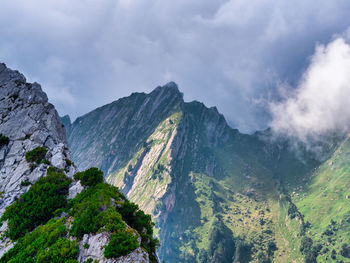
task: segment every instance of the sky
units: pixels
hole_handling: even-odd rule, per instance
[[[286,134],[290,137],[295,137],[305,143],[309,144],[325,135],[335,132],[349,133],[350,129],[350,109],[349,105],[350,93],[350,46],[347,42],[350,35],[346,33],[336,38],[327,45],[318,45],[316,49],[315,54],[311,57],[309,66],[304,73],[296,88],[292,89],[287,87],[283,100],[276,102],[270,102],[270,107],[272,115],[272,119],[270,126],[279,133]]]
[[[3,0],[0,9],[0,61],[25,74],[30,82],[39,82],[61,115],[68,114],[74,119],[100,106],[136,92],[149,92],[159,85],[163,85],[170,81],[176,81],[186,101],[196,100],[204,102],[209,107],[216,106],[225,116],[231,126],[245,132],[251,132],[271,126],[278,130],[288,132],[292,131],[302,138],[307,136],[305,130],[319,123],[322,105],[316,106],[310,96],[318,93],[319,84],[327,91],[322,102],[331,104],[332,114],[339,114],[340,108],[335,106],[334,100],[341,98],[346,85],[348,70],[327,72],[335,65],[348,65],[348,28],[350,24],[350,0],[202,0],[180,0],[176,1],[160,0],[50,0]],[[329,81],[338,76],[341,82]],[[321,128],[310,132],[315,134],[325,128]],[[316,80],[326,72],[324,79]],[[336,128],[341,123],[333,123]]]

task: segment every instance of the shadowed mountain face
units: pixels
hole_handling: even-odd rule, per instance
[[[126,162],[141,145],[151,134],[154,128],[170,114],[180,110],[182,103],[182,94],[178,92],[175,84],[169,84],[167,89],[158,88],[148,95],[141,93],[134,93],[130,97],[124,98],[99,108],[77,119],[70,127],[69,135],[75,154],[75,160],[81,169],[88,167],[93,163],[98,166],[106,173],[117,169]],[[65,124],[69,127],[69,123]]]
[[[290,207],[297,209],[289,193],[300,191],[308,182],[319,162],[304,150],[299,150],[298,158],[290,146],[288,140],[282,138],[274,139],[269,130],[251,135],[242,134],[228,126],[223,116],[215,108],[209,108],[198,102],[185,103],[175,83],[170,83],[162,87],[157,87],[151,94],[136,93],[99,108],[70,123],[69,117],[65,116],[62,120],[67,130],[69,143],[74,162],[81,169],[92,166],[98,166],[105,172],[107,181],[120,188],[123,193],[153,217],[161,244],[158,252],[162,260],[169,262],[264,262],[274,261],[278,262],[303,261],[307,254],[300,252],[302,236],[300,231],[300,217],[289,216]]]

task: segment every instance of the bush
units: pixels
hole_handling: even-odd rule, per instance
[[[122,199],[124,203],[129,203],[116,187],[103,183],[99,183],[98,185],[92,186],[78,194],[68,205],[72,208],[70,214],[75,218],[70,229],[70,234],[79,238],[82,238],[84,234],[100,232],[104,230],[107,231],[112,232],[110,241],[105,249],[105,256],[108,258],[115,258],[129,253],[133,250],[140,246],[137,241],[138,236],[126,228],[126,225],[121,215],[112,204],[117,203]],[[131,221],[136,225],[141,225],[138,229],[142,230],[138,232],[142,235],[143,225],[147,223],[142,223],[138,222],[139,219],[134,217],[139,215],[131,215],[127,213],[137,212],[138,207],[130,202],[130,205],[122,205],[124,213],[128,215]],[[139,218],[142,220],[148,220],[148,216],[144,218]],[[148,242],[151,244],[152,240],[148,238]],[[151,249],[150,257],[152,252],[156,251]],[[151,228],[152,234],[154,230]],[[152,225],[147,221],[148,224]]]
[[[125,231],[117,231],[119,232],[112,233],[110,242],[109,243],[105,248],[104,254],[106,258],[117,258],[128,254],[134,250],[139,247],[139,245],[137,241],[137,236],[134,236],[133,233],[128,233]]]
[[[33,262],[44,263],[48,262],[57,263],[78,263],[77,258],[79,251],[78,245],[75,240],[74,242],[64,238],[67,233],[64,220],[62,219],[56,220],[52,219],[47,224],[38,227],[32,232],[27,234],[22,238],[0,259],[0,263]]]
[[[69,206],[73,209],[69,212],[75,219],[72,224],[70,232],[73,236],[80,238],[85,234],[98,232],[102,229],[112,232],[116,232],[125,231],[126,227],[123,221],[125,221],[141,235],[141,245],[149,253],[151,260],[155,261],[153,254],[155,251],[159,240],[153,238],[153,224],[150,216],[139,210],[138,206],[130,202],[120,193],[116,187],[104,183],[100,183],[91,187],[90,187],[79,194],[72,200],[71,199]],[[116,208],[111,206],[111,200],[112,198],[120,204],[120,199],[124,200],[121,206],[117,211]],[[114,251],[112,244],[110,250]]]
[[[311,238],[307,237],[304,236],[301,241],[300,251],[304,254],[305,259],[305,263],[315,263],[317,262],[316,259],[318,255],[320,250],[323,247],[317,246],[313,246],[313,241]]]
[[[111,206],[111,199],[118,201],[122,198],[122,196],[116,187],[104,183],[100,183],[83,191],[77,195],[74,199],[70,201],[69,206],[72,207],[70,214],[75,217],[70,232],[74,236],[81,238],[84,234],[95,233],[103,226],[109,231],[113,231],[121,227],[121,222],[125,228],[125,225],[121,219],[121,215]]]
[[[0,133],[0,147],[5,146],[3,145],[8,145],[9,141],[9,138]]]
[[[31,184],[29,180],[28,179],[23,181],[22,181],[20,185],[23,186],[27,186]]]
[[[76,259],[79,253],[79,248],[76,242],[65,238],[59,238],[48,250],[40,251],[37,256],[36,258],[36,262],[41,263],[45,263],[50,262],[55,263],[78,262]]]
[[[273,252],[276,251],[278,249],[275,242],[271,240],[268,242],[268,248],[267,252],[269,256],[271,256],[275,253]]]
[[[93,186],[103,182],[103,172],[101,171],[97,168],[96,167],[92,167],[82,172],[79,172],[74,175],[74,179],[79,180],[80,180],[82,185],[85,186]]]
[[[25,235],[27,232],[31,231],[36,227],[47,222],[54,214],[55,210],[66,206],[67,202],[66,197],[68,193],[69,184],[71,183],[71,179],[67,178],[65,174],[60,172],[60,170],[53,168],[47,170],[47,176],[41,178],[35,183],[31,187],[28,192],[24,194],[16,201],[13,204],[6,208],[5,212],[0,220],[1,222],[8,219],[8,227],[7,236],[14,240]]]
[[[47,149],[43,147],[36,147],[36,148],[26,153],[25,156],[27,162],[34,162],[38,164],[40,164],[44,159],[47,152]]]
[[[92,205],[88,207],[84,210],[76,218],[73,222],[72,227],[70,233],[78,238],[82,238],[84,234],[95,233],[102,228],[105,230],[110,232],[119,231],[126,228],[125,224],[122,220],[121,216],[115,209],[111,207],[106,210],[101,212],[96,205],[92,204]]]
[[[153,230],[154,224],[151,219],[151,215],[146,215],[143,211],[139,210],[137,205],[126,200],[122,205],[119,210],[125,222],[140,233],[141,237],[141,246],[147,251],[150,256],[151,263],[155,261],[153,257],[152,253],[156,251],[156,247],[158,246],[158,240],[153,237]]]
[[[94,206],[89,206],[77,215],[72,224],[72,226],[70,230],[70,234],[79,238],[82,238],[84,234],[91,233],[95,233],[98,231],[99,227],[99,223],[97,220],[98,211],[98,207]]]
[[[41,163],[49,165],[51,164],[50,161],[46,160],[48,159],[43,159],[41,162]]]
[[[350,258],[350,247],[349,245],[345,243],[344,245],[343,243],[340,253],[343,257]]]

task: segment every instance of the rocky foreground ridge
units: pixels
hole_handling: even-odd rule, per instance
[[[60,244],[67,244],[72,248],[73,262],[91,262],[95,259],[99,262],[151,262],[157,262],[154,251],[147,253],[143,245],[146,234],[138,232],[121,219],[121,214],[116,209],[130,203],[115,189],[108,190],[111,192],[109,199],[103,203],[88,203],[88,206],[97,205],[96,216],[100,216],[100,220],[107,217],[107,212],[119,218],[119,226],[126,233],[132,233],[130,237],[135,236],[134,251],[117,258],[110,256],[106,258],[104,254],[105,247],[111,242],[112,230],[105,226],[98,225],[99,231],[76,231],[75,236],[71,230],[74,220],[84,220],[84,217],[74,214],[73,210],[83,205],[85,201],[80,197],[84,194],[88,200],[87,191],[94,195],[94,189],[108,189],[108,185],[101,183],[95,185],[86,183],[85,185],[77,178],[72,178],[77,171],[76,167],[71,161],[71,153],[67,145],[66,132],[53,105],[48,102],[47,96],[38,83],[27,83],[25,77],[20,73],[7,68],[5,64],[0,64],[0,131],[1,135],[0,152],[0,215],[2,219],[0,231],[1,236],[0,245],[0,262],[17,262],[30,245],[34,246],[37,253],[33,258],[35,262],[48,262],[39,260],[40,255],[45,258],[51,257],[50,262],[66,262],[64,257],[60,256],[55,258],[49,253]],[[58,178],[62,184],[62,193],[54,197],[59,199],[63,205],[60,212],[47,223],[41,221],[45,214],[35,219],[42,225],[31,230],[24,233],[17,233],[13,223],[17,220],[11,211],[22,212],[33,204],[26,204],[26,200],[33,198],[34,193],[40,196],[41,192],[35,192],[45,186],[46,177],[53,180]],[[43,238],[44,232],[48,230],[54,232],[56,225],[64,228],[63,232],[55,237],[58,241],[53,244],[47,242],[47,247],[38,247],[34,237]],[[38,209],[35,205],[41,206],[39,196],[33,208]],[[68,200],[73,200],[72,204],[68,205]],[[113,230],[119,232],[115,224]],[[101,196],[107,196],[102,190]],[[28,156],[28,152],[32,153],[32,157]],[[18,228],[23,227],[20,222]],[[78,229],[81,224],[76,223]],[[41,155],[40,160],[36,159]]]

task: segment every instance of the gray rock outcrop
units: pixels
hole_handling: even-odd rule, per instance
[[[103,231],[105,232],[94,234],[85,234],[83,238],[80,242],[80,247],[79,245],[80,252],[78,258],[79,262],[84,262],[90,258],[94,260],[99,260],[100,263],[113,263],[140,262],[144,263],[149,262],[149,257],[146,251],[140,247],[136,249],[129,254],[121,257],[117,259],[108,259],[104,257],[104,248],[109,242],[111,233]],[[141,238],[139,238],[139,245],[141,242]]]
[[[9,138],[8,144],[4,144],[0,149],[0,218],[7,206],[11,204],[30,188],[30,185],[37,181],[41,177],[46,175],[47,164],[31,165],[25,160],[25,154],[29,151],[39,146],[43,146],[47,149],[47,153],[45,157],[53,165],[64,170],[68,176],[72,176],[76,171],[76,167],[66,160],[71,159],[71,154],[67,146],[66,134],[64,129],[61,124],[58,114],[53,105],[48,102],[47,96],[42,90],[39,84],[35,83],[27,83],[25,77],[20,73],[7,68],[5,64],[0,64],[0,133]],[[6,239],[0,242],[0,258],[13,244]],[[0,229],[1,233],[6,230],[6,223]]]

